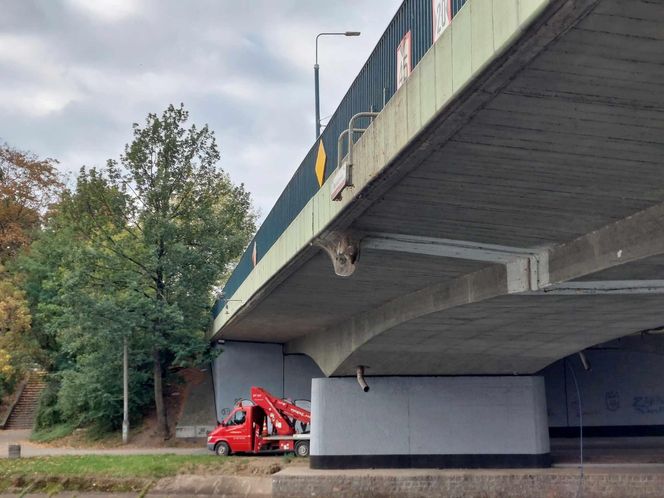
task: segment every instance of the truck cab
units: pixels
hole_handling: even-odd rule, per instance
[[[252,452],[254,447],[254,438],[256,425],[262,426],[265,417],[263,413],[259,413],[256,406],[248,406],[236,405],[233,410],[211,434],[227,443],[232,452]],[[225,449],[218,447],[216,451],[221,450],[223,456]]]

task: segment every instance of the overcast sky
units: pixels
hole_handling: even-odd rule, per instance
[[[264,218],[314,140],[313,86],[314,36],[320,31],[362,30],[360,38],[332,37],[321,39],[319,60],[321,67],[321,116],[331,115],[402,1],[389,0],[3,0],[0,18],[0,141],[59,160],[62,171],[77,172],[81,165],[102,166],[108,158],[118,158],[131,136],[132,122],[142,122],[148,112],[162,112],[168,104],[184,102],[196,124],[208,123],[215,132],[222,155],[221,165],[235,182],[245,182]]]

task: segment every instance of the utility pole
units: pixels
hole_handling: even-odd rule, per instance
[[[128,376],[128,346],[127,337],[125,337],[123,344],[123,412],[122,435],[122,440],[123,444],[128,444],[129,419],[129,404],[128,399],[129,395]]]

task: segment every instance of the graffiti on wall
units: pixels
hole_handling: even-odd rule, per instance
[[[620,409],[620,396],[618,391],[607,391],[605,394],[605,406],[608,411],[614,412]]]
[[[633,400],[632,406],[635,411],[641,414],[657,414],[664,413],[664,396],[635,396]]]

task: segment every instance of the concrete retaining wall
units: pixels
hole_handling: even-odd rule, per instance
[[[211,371],[207,370],[188,369],[184,374],[184,378],[187,383],[187,387],[181,394],[184,399],[176,429],[176,438],[205,438],[208,432],[214,429],[217,424],[212,377]]]

